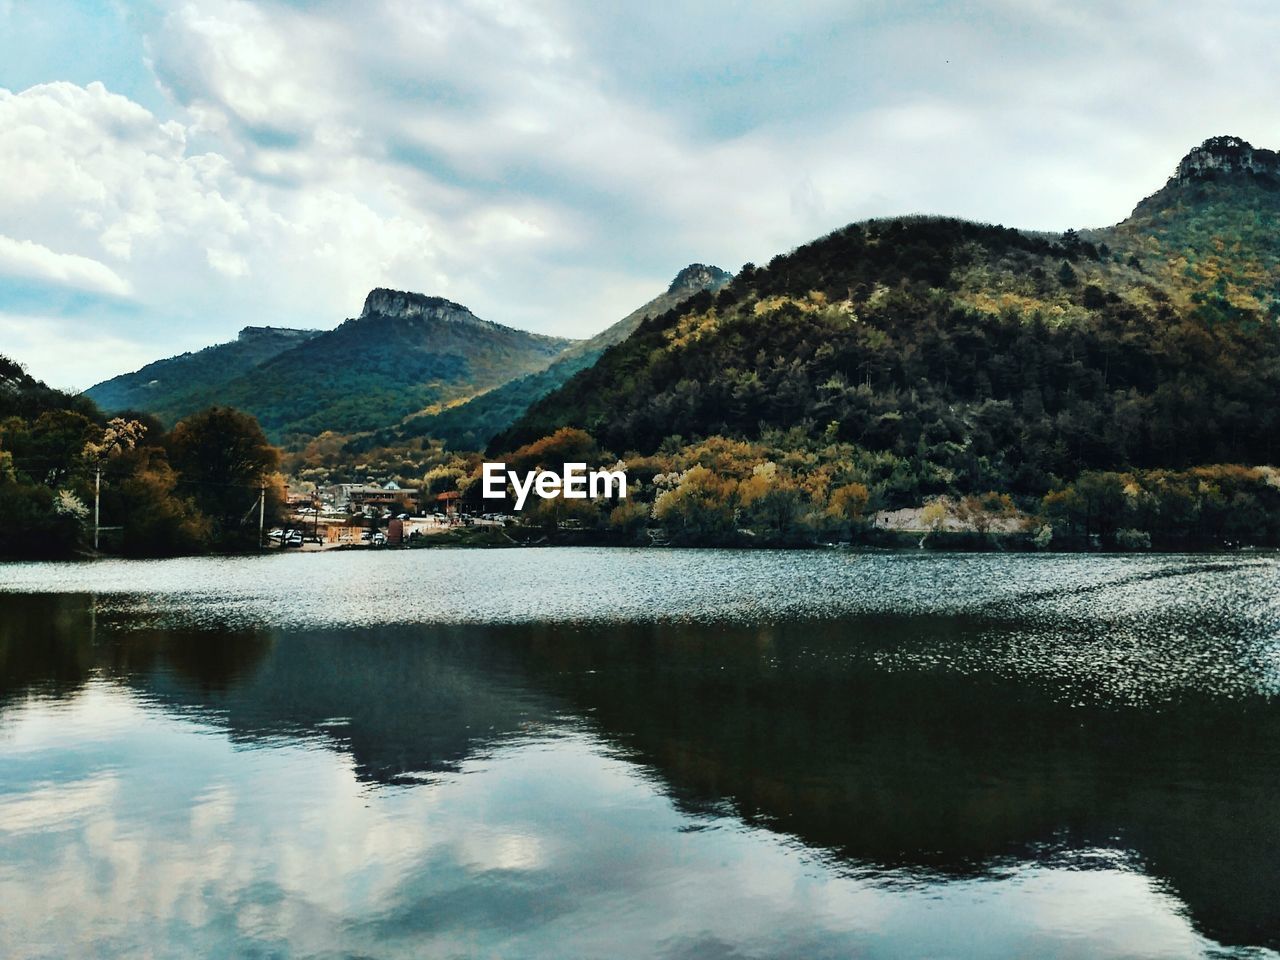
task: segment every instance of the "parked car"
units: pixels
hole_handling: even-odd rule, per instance
[[[386,536],[383,532],[378,532],[373,535],[372,540],[373,545],[378,546],[386,544]]]

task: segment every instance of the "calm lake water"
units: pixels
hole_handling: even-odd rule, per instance
[[[269,556],[260,558],[0,565],[0,957],[772,957],[1272,957],[1280,947],[1280,561],[1274,558],[939,555],[549,549]]]

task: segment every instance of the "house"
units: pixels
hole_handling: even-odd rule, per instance
[[[376,483],[356,484],[338,484],[330,487],[328,492],[335,507],[352,512],[360,512],[367,509],[410,510],[414,509],[416,496],[413,491],[404,489],[392,480],[382,486]]]

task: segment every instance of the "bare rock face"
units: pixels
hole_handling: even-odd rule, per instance
[[[468,308],[444,298],[382,288],[376,288],[367,295],[360,318],[378,316],[409,320],[418,318],[485,323],[474,316]]]
[[[718,267],[695,262],[687,266],[678,273],[669,286],[668,293],[677,294],[684,292],[694,292],[705,289],[716,290],[731,279],[731,275]]]
[[[1217,136],[1209,139],[1199,146],[1192,149],[1180,162],[1172,179],[1177,182],[1200,180],[1222,174],[1237,174],[1242,173],[1280,177],[1280,155],[1274,151],[1255,147],[1241,138],[1229,136]]]

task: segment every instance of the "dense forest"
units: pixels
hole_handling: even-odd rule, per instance
[[[933,482],[1034,494],[1085,469],[1174,466],[1223,461],[1267,463],[1276,457],[1280,329],[1264,316],[1231,316],[1213,300],[1182,310],[1152,277],[1080,240],[1052,241],[957,221],[917,219],[855,225],[758,269],[749,267],[716,297],[702,296],[650,323],[531,410],[514,428],[495,439],[490,450],[508,449],[566,425],[582,427],[613,448],[649,453],[673,437],[759,437],[764,430],[803,425],[814,435],[833,429],[836,438],[910,460],[924,488]]]
[[[95,489],[100,495],[101,548],[128,556],[156,556],[252,548],[257,545],[259,496],[267,519],[275,520],[284,498],[283,478],[278,474],[279,451],[269,444],[253,417],[227,408],[212,408],[190,415],[166,432],[153,416],[127,413],[107,419],[87,397],[65,394],[31,378],[17,363],[0,356],[0,552],[0,557],[68,557],[84,553],[93,545]]]

